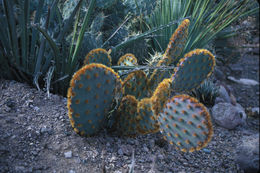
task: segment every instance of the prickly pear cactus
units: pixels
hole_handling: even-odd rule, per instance
[[[134,66],[138,65],[137,59],[136,58],[133,54],[129,53],[126,54],[120,57],[120,59],[118,61],[117,65],[122,66]]]
[[[90,29],[92,33],[96,33],[97,31],[101,31],[101,29],[104,23],[105,17],[104,13],[100,12],[101,13],[98,13],[92,22],[92,23],[90,27]]]
[[[137,122],[136,124],[137,118],[137,107],[138,101],[134,96],[128,95],[124,97],[123,97],[121,101],[120,105],[118,109],[117,116],[117,128],[121,135],[130,136],[136,136],[137,132]]]
[[[184,19],[175,31],[173,35],[171,36],[170,41],[167,48],[165,52],[165,56],[166,58],[170,58],[168,63],[171,63],[176,64],[179,60],[181,58],[180,56],[186,44],[188,33],[188,28],[190,23],[189,19]]]
[[[119,0],[96,0],[96,5],[98,8],[105,9],[110,8]]]
[[[93,64],[86,65],[76,72],[71,80],[70,84],[70,88],[68,90],[68,100],[67,105],[69,112],[69,116],[71,124],[74,130],[81,135],[89,136],[97,133],[103,126],[107,114],[111,108],[113,102],[117,93],[122,91],[121,81],[117,73],[115,73],[112,69],[105,66],[106,65],[91,63]]]
[[[215,59],[213,55],[207,50],[203,49],[197,49],[188,53],[181,59],[177,65],[177,66],[174,71],[175,71],[171,78],[173,82],[172,83],[172,89],[179,92],[192,90],[194,88],[198,87],[204,80],[210,76],[212,72],[215,65]]]
[[[92,50],[87,54],[86,58],[85,56],[84,64],[97,63],[103,64],[109,67],[111,66],[111,61],[112,61],[110,56],[108,52],[104,49],[100,48]]]
[[[118,66],[137,66],[138,64],[136,57],[132,54],[130,53],[128,53],[120,57],[117,63]],[[121,75],[128,70],[120,70],[119,69],[118,74]]]
[[[150,93],[150,91],[147,84],[148,82],[146,75],[143,71],[139,70],[131,73],[124,79],[123,85],[125,93],[125,95],[132,95],[136,97],[139,100],[149,95]]]
[[[191,97],[187,95],[177,95],[168,100],[165,106],[158,119],[161,131],[164,136],[164,139],[175,145],[177,150],[178,149],[185,152],[187,151],[192,152],[196,150],[199,150],[207,145],[207,144],[211,139],[213,132],[210,116],[205,106],[199,103],[196,99]]]
[[[151,98],[144,98],[138,102],[137,109],[137,131],[141,134],[155,133],[155,132],[159,131],[159,126],[158,124],[156,115],[153,113],[152,108],[152,102]]]
[[[81,0],[67,0],[61,5],[63,6],[62,10],[62,14],[63,20],[67,20],[70,16],[72,12],[79,2]]]
[[[136,15],[141,15],[146,16],[151,14],[156,6],[157,2],[156,0],[137,0],[139,1],[133,0],[123,0],[123,4],[127,7],[127,12],[131,12],[135,14]]]
[[[197,87],[206,79],[211,75],[215,65],[215,57],[208,51],[204,49],[197,49],[189,52],[182,58],[180,57],[186,42],[188,32],[189,20],[185,19],[171,37],[168,47],[163,56],[157,63],[157,67],[176,65],[171,76],[164,71],[154,70],[149,79],[143,70],[138,70],[128,73],[123,83],[116,72],[106,66],[111,66],[111,58],[108,52],[103,49],[94,49],[87,55],[84,62],[86,65],[76,72],[71,81],[71,86],[68,91],[68,102],[69,116],[72,126],[77,133],[89,136],[97,133],[104,125],[108,113],[111,115],[110,107],[116,103],[113,120],[115,120],[113,125],[118,131],[120,135],[133,136],[161,131],[165,140],[176,146],[176,148],[184,152],[190,152],[204,148],[211,139],[213,132],[210,116],[205,106],[200,103],[194,98],[184,94],[171,97],[174,92],[182,92],[189,91]],[[127,66],[133,66],[138,65],[135,56],[131,54],[126,54],[119,59],[118,65]]]
[[[170,96],[171,92],[171,79],[164,79],[158,86],[154,92],[152,98],[151,96],[152,102],[152,108],[155,115],[158,116],[158,115],[162,110],[162,109],[165,104],[167,100]]]
[[[164,54],[162,59],[160,60],[156,66],[168,66],[173,63],[177,62],[179,59],[183,49],[186,43],[187,39],[189,23],[190,23],[188,19],[185,19],[179,26],[175,31],[170,39],[170,41],[166,50]],[[156,69],[152,74],[149,80],[149,85],[151,89],[152,89],[156,88],[157,84],[161,82],[164,78],[166,78],[170,77],[169,74],[166,73],[166,71],[161,71]]]

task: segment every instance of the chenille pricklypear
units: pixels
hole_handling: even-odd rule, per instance
[[[205,106],[199,103],[196,99],[191,97],[187,95],[178,95],[169,99],[163,109],[160,113],[160,115],[158,119],[161,131],[164,136],[165,140],[169,141],[170,144],[174,144],[176,147],[176,149],[180,149],[181,151],[188,152],[186,151],[192,152],[196,150],[200,150],[201,148],[206,146],[211,139],[213,132],[210,116]]]
[[[133,70],[126,76],[122,82],[118,74],[108,67],[111,63],[110,53],[103,49],[96,49],[91,51],[85,58],[85,66],[77,72],[76,72],[71,81],[71,86],[68,92],[68,107],[71,124],[75,131],[83,135],[91,135],[96,133],[102,128],[106,118],[111,115],[111,109],[112,105],[116,105],[113,110],[113,122],[120,135],[131,136],[142,134],[154,133],[160,131],[166,140],[180,150],[184,152],[192,152],[206,146],[211,139],[213,132],[210,116],[205,106],[200,103],[194,98],[184,94],[172,96],[176,92],[180,93],[191,90],[198,87],[206,79],[211,75],[215,65],[215,58],[208,50],[202,49],[197,49],[189,52],[181,58],[182,51],[185,45],[188,34],[189,20],[185,19],[176,30],[171,37],[168,47],[163,56],[157,64],[157,68],[164,66],[175,66],[172,76],[167,70],[161,71],[156,68],[148,78],[146,73],[139,69]],[[126,54],[119,59],[118,65],[124,69],[124,66],[137,66],[137,60],[133,54]],[[129,72],[125,70],[119,72],[120,74]],[[103,63],[104,65],[94,63]]]
[[[69,112],[69,116],[71,124],[74,130],[81,135],[85,135],[89,136],[97,133],[101,129],[103,128],[103,124],[110,109],[117,93],[118,92],[123,92],[120,90],[122,83],[118,75],[111,68],[104,66],[106,65],[91,63],[93,64],[86,65],[76,72],[71,80],[70,84],[70,88],[68,90],[68,101],[67,105]]]

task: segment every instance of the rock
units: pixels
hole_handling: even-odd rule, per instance
[[[160,160],[163,160],[164,156],[163,158],[163,155],[160,154],[156,157]]]
[[[240,80],[233,78],[235,77],[229,76],[226,78],[234,82],[245,85],[250,85],[254,86],[255,85],[259,85],[259,82],[255,81],[255,80],[243,78],[239,79]]]
[[[130,156],[132,154],[133,148],[131,145],[127,144],[128,145],[121,145],[118,151],[118,154],[121,155],[125,155]]]
[[[244,124],[246,119],[246,115],[244,109],[241,105],[237,104],[235,106],[229,103],[217,103],[212,109],[212,116],[214,120],[219,126],[229,129],[233,129],[240,125]]]
[[[64,153],[65,158],[71,158],[72,156],[72,151],[69,151]]]
[[[38,112],[40,108],[36,106],[34,106],[33,109],[34,111]]]
[[[220,67],[217,67],[214,69],[214,73],[213,73],[216,79],[222,81],[225,79],[225,74],[218,68]]]
[[[22,172],[20,173],[27,172],[27,169],[25,167],[21,166],[15,166],[15,171],[18,172]]]
[[[237,76],[241,76],[243,69],[243,67],[239,65],[230,65],[230,69],[232,70],[232,74]]]
[[[149,152],[149,150],[145,145],[143,148],[144,153],[145,152]]]
[[[229,95],[227,90],[226,90],[224,86],[220,85],[219,90],[219,95],[216,99],[215,102],[216,104],[222,102],[231,103],[231,99]]]
[[[235,159],[238,164],[245,172],[246,173],[257,173],[259,170],[259,134],[256,134],[242,138],[242,140],[241,144],[237,147],[236,151],[237,151]]]
[[[255,108],[248,107],[250,108],[246,108],[246,115],[247,113],[248,117],[252,117],[257,118],[259,117],[259,107],[253,107]]]
[[[251,109],[254,114],[258,114],[259,116],[259,107],[255,107]]]
[[[118,154],[121,155],[123,155],[123,152],[121,148],[118,149]]]
[[[208,154],[212,153],[211,152],[211,150],[209,149],[204,148],[203,151]]]
[[[45,126],[41,128],[40,131],[41,134],[47,133],[51,135],[52,133],[53,135],[53,130],[49,127],[48,127]]]
[[[255,44],[259,43],[259,37],[255,37],[253,40],[253,43],[257,43]]]
[[[14,108],[16,104],[15,101],[9,98],[9,100],[8,98],[5,104],[7,105],[5,106],[8,106],[10,108]]]

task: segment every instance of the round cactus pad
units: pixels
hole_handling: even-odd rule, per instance
[[[130,53],[128,53],[120,57],[120,59],[119,59],[117,64],[119,65],[117,66],[134,66],[138,65],[136,57],[132,54]]]
[[[140,100],[141,99],[148,96],[150,92],[150,91],[147,86],[147,79],[146,75],[143,71],[139,70],[131,73],[124,79],[123,85],[125,93],[125,95],[132,95],[136,97],[136,99]]]
[[[120,104],[117,115],[117,128],[120,133],[121,134],[127,136],[135,136],[137,133],[136,126],[137,128],[136,116],[137,118],[137,106],[138,102],[134,96],[128,95],[124,97],[123,97]]]
[[[111,66],[111,61],[112,61],[110,56],[108,52],[104,49],[100,48],[96,48],[98,49],[94,49],[89,52],[86,56],[84,62],[85,66],[87,64],[94,63],[98,63],[103,64],[109,67]]]
[[[172,89],[178,92],[187,91],[191,90],[197,87],[206,79],[210,76],[213,71],[215,64],[215,58],[208,50],[202,49],[197,49],[195,50],[190,52],[185,55],[185,57],[181,59],[174,70],[176,72],[171,76],[172,82]]]
[[[177,149],[185,152],[187,151],[192,152],[196,150],[199,150],[207,145],[207,144],[211,139],[213,133],[213,129],[211,121],[210,116],[205,106],[201,104],[194,98],[187,95],[177,95],[168,100],[163,110],[158,118],[158,120],[162,134],[164,135],[164,139],[175,145]]]
[[[67,105],[69,113],[71,124],[75,131],[81,135],[85,135],[87,136],[92,135],[99,131],[103,127],[103,123],[105,119],[107,114],[111,108],[111,106],[114,100],[114,96],[119,92],[122,92],[122,83],[117,73],[115,73],[111,68],[104,66],[106,65],[91,63],[93,64],[86,65],[76,72],[71,80],[70,85],[68,92],[68,101]]]
[[[133,54],[129,53],[128,53],[124,55],[120,57],[120,58],[117,63],[118,66],[138,66],[138,63],[136,58]],[[119,70],[118,73],[120,75],[124,74],[122,73],[128,71],[126,70]]]
[[[152,100],[149,98],[145,98],[138,102],[137,111],[138,116],[137,117],[137,129],[139,133],[143,134],[154,133],[158,131],[159,131],[159,126],[157,122],[156,117],[152,110]]]

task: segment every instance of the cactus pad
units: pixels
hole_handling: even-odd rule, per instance
[[[171,76],[169,72],[165,70],[161,70],[155,69],[157,70],[154,70],[150,78],[149,79],[148,85],[151,90],[153,90],[157,87],[158,83],[160,83],[163,79],[168,78]],[[157,67],[164,66],[166,66],[170,64],[170,59],[168,58],[164,58],[162,59],[158,62]]]
[[[151,96],[152,104],[152,110],[157,117],[162,110],[165,103],[168,99],[170,96],[171,80],[169,79],[164,79],[158,86],[154,92],[152,98]]]
[[[147,86],[147,79],[146,75],[143,71],[139,70],[131,73],[126,77],[123,83],[124,91],[125,91],[125,95],[132,95],[136,97],[139,100],[149,95],[150,91]]]
[[[159,126],[157,122],[155,114],[153,114],[152,107],[152,100],[149,98],[145,98],[138,102],[137,111],[138,116],[137,117],[137,129],[139,133],[143,134],[154,133],[158,131],[159,131]]]
[[[158,123],[159,121],[160,128],[165,140],[169,141],[170,144],[175,144],[176,148],[184,152],[188,151],[191,152],[198,150],[206,146],[209,141],[210,141],[213,134],[213,130],[211,122],[210,116],[205,106],[201,104],[194,98],[187,95],[177,95],[168,100],[163,110],[158,118]]]
[[[179,60],[179,58],[186,43],[188,33],[188,29],[190,21],[187,19],[186,19],[182,21],[182,22],[179,26],[175,31],[171,37],[167,48],[164,54],[162,59],[158,62],[157,66],[168,66],[172,63],[176,64]],[[149,85],[152,90],[156,87],[157,84],[161,82],[164,78],[168,78],[170,75],[164,71],[162,71],[155,69],[149,80]]]
[[[104,49],[100,48],[96,48],[98,49],[94,49],[89,52],[85,58],[84,62],[85,66],[87,64],[94,63],[98,63],[103,64],[109,67],[111,66],[111,61],[112,61],[110,56],[108,52]]]
[[[134,66],[138,65],[136,57],[132,54],[130,53],[128,53],[120,57],[120,59],[119,59],[117,64],[120,66]]]
[[[189,19],[186,19],[182,21],[182,22],[178,27],[173,34],[170,39],[170,41],[167,48],[165,52],[165,58],[171,58],[170,62],[172,63],[173,62],[174,64],[178,62],[183,49],[185,46],[187,40],[188,32],[188,28],[190,23]]]
[[[185,55],[179,62],[174,70],[176,72],[171,76],[172,82],[172,89],[179,92],[190,90],[191,90],[197,87],[206,79],[210,76],[214,68],[215,64],[215,58],[208,50],[202,49],[197,49],[195,50],[190,52]]]
[[[137,113],[137,106],[138,102],[134,96],[128,95],[124,97],[123,97],[121,101],[120,105],[118,109],[117,116],[117,128],[120,133],[121,134],[127,136],[135,136],[137,133],[137,125],[136,121]]]
[[[120,57],[117,63],[118,66],[137,66],[138,64],[136,57],[132,54],[130,53],[128,53]],[[119,70],[118,73],[120,75],[124,74],[122,73],[128,70]]]
[[[106,65],[91,63],[93,64],[86,65],[76,72],[71,80],[67,95],[68,99],[67,105],[69,113],[68,111],[71,124],[74,130],[81,135],[89,136],[96,133],[103,127],[103,123],[109,110],[110,110],[116,94],[122,91],[122,83],[117,73],[115,73],[111,68],[104,66]]]

